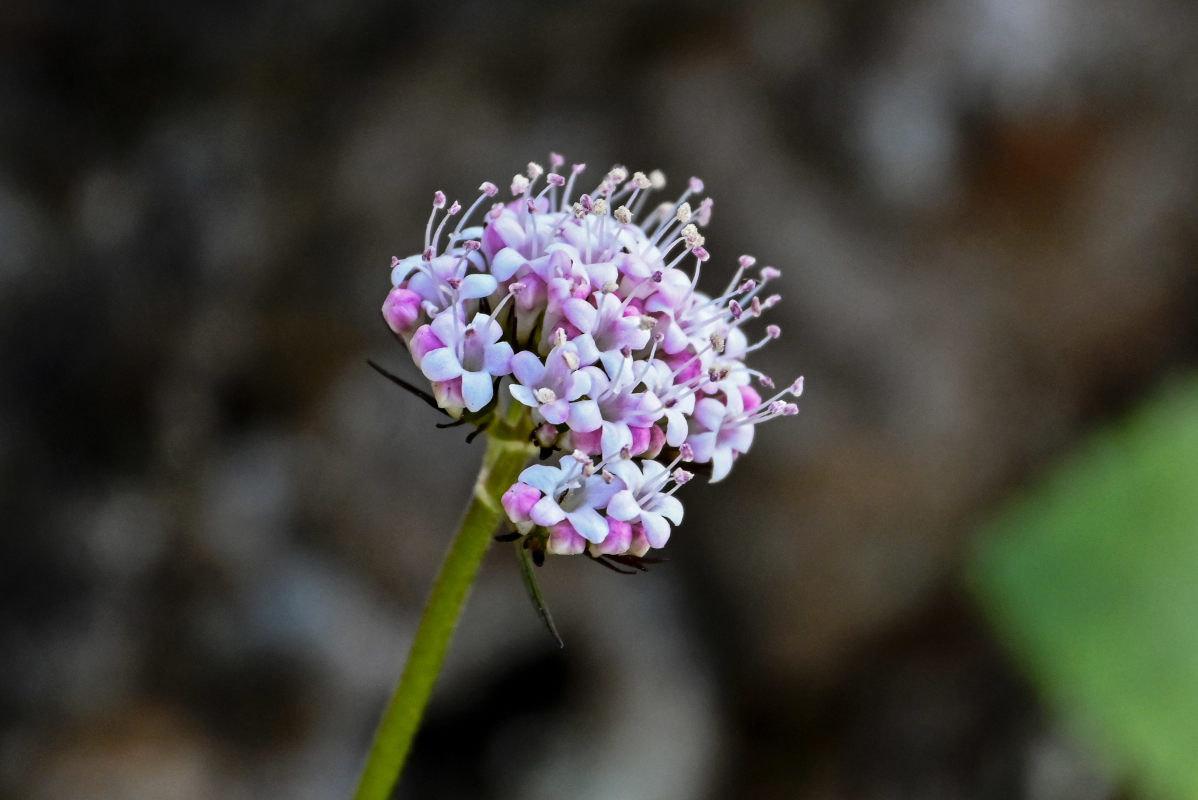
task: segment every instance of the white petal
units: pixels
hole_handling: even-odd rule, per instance
[[[462,394],[467,409],[471,411],[477,411],[485,406],[490,402],[494,395],[492,380],[492,376],[485,372],[474,372],[464,371],[461,376],[462,380]]]
[[[539,404],[533,393],[533,390],[526,386],[518,384],[509,384],[508,389],[513,398],[522,404],[531,408],[536,408]]]
[[[644,527],[647,540],[652,548],[661,548],[667,543],[670,535],[670,525],[661,515],[654,512],[644,511],[641,516],[641,522]]]
[[[562,471],[558,468],[543,464],[534,464],[522,471],[519,477],[519,482],[525,483],[539,490],[546,495],[552,494],[563,477]]]
[[[570,522],[581,536],[591,542],[600,543],[608,535],[609,531],[606,519],[591,507],[584,507],[566,515]]]
[[[430,380],[437,381],[449,380],[462,374],[462,368],[452,348],[445,347],[435,349],[425,354],[420,365],[422,373]]]
[[[510,247],[505,247],[495,254],[491,262],[491,272],[497,280],[505,281],[512,277],[519,269],[527,263],[527,259],[515,249]]]
[[[682,503],[673,495],[659,495],[653,505],[653,511],[659,513],[677,525],[681,523],[684,511]]]
[[[602,418],[600,410],[595,400],[582,400],[571,404],[570,413],[568,424],[571,429],[580,433],[590,433],[600,428],[602,424]]]
[[[459,290],[459,299],[475,299],[489,296],[497,289],[497,282],[495,277],[487,274],[471,273],[463,277]]]
[[[566,514],[551,496],[542,497],[530,510],[530,518],[539,525],[544,526],[553,525],[565,518]]]
[[[712,476],[710,480],[711,483],[718,482],[728,475],[731,469],[733,461],[733,452],[731,448],[726,446],[716,446],[712,454]]]
[[[607,514],[614,519],[627,522],[636,519],[642,512],[631,491],[625,489],[615,494],[607,504]]]

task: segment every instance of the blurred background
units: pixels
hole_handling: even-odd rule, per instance
[[[529,606],[508,544],[488,554],[399,795],[404,798],[753,798],[1110,798],[1150,796],[1026,664],[1002,591],[974,593],[984,525],[1090,439],[1198,364],[1198,6],[1187,0],[969,0],[604,3],[467,2],[75,3],[5,3],[0,43],[0,799],[347,798],[482,453],[426,407],[370,371],[367,358],[414,379],[415,369],[379,319],[392,257],[417,252],[434,189],[465,200],[556,150],[599,175],[613,163],[664,171],[676,190],[694,173],[715,199],[706,278],[721,285],[742,252],[782,268],[781,340],[760,355],[779,382],[806,375],[801,416],[770,425],[722,486],[683,492],[688,518],[650,574],[621,577],[580,558],[551,560],[539,575],[567,647],[558,651]]]

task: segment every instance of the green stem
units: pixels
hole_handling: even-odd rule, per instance
[[[504,425],[497,420],[487,436],[487,448],[472,498],[431,592],[405,668],[380,722],[354,800],[388,800],[398,780],[442,664],[465,599],[503,513],[499,498],[517,479],[521,470],[535,450],[528,442],[518,440],[515,426]]]

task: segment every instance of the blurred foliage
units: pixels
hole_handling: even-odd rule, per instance
[[[1095,437],[1082,451],[999,516],[983,536],[973,564],[974,586],[1000,631],[1051,700],[1148,796],[1198,798],[1198,575],[1198,381],[1173,386],[1122,423]]]

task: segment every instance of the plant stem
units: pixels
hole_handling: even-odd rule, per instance
[[[355,800],[389,800],[396,785],[433,688],[466,597],[503,513],[499,498],[517,479],[521,470],[535,450],[528,442],[517,439],[515,428],[497,421],[487,435],[487,448],[471,500],[430,594],[403,673],[381,720],[355,795]]]

